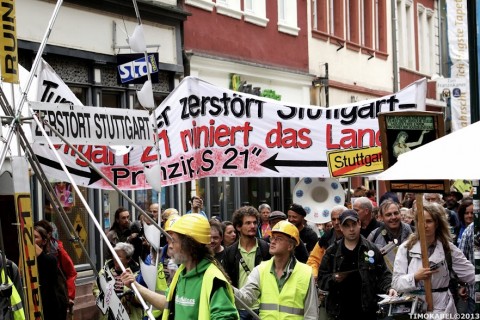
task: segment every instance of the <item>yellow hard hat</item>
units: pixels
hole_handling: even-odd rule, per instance
[[[176,214],[171,214],[165,223],[164,228],[165,231],[170,231],[172,226],[179,218],[180,220],[180,215]]]
[[[188,236],[189,236],[198,242],[204,244],[211,244],[211,236],[210,225],[207,219],[203,215],[199,214],[192,213],[190,214],[186,214],[179,218],[174,224],[170,226],[169,231],[171,231]]]
[[[300,241],[299,232],[296,226],[286,220],[282,220],[275,224],[271,230],[272,234],[276,232],[282,233],[287,235],[296,241],[296,243],[297,247],[300,243]]]

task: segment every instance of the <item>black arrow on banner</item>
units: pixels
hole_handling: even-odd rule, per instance
[[[273,171],[279,172],[276,167],[278,166],[289,167],[327,167],[327,161],[313,160],[312,161],[306,160],[277,160],[278,153],[274,154],[274,155],[263,162],[260,165]]]
[[[98,181],[103,178],[95,171],[90,169],[90,171],[84,171],[73,168],[66,166],[66,167],[71,174],[81,177],[84,177],[89,179],[89,185],[90,185]],[[54,161],[37,155],[37,157],[40,163],[44,165],[55,169],[62,170],[63,170],[60,164],[59,163]]]

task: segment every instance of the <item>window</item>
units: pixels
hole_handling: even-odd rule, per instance
[[[346,13],[346,31],[347,41],[359,44],[359,0],[347,0]]]
[[[261,26],[265,27],[269,21],[266,17],[266,0],[244,0],[244,21]]]
[[[437,60],[436,57],[438,56],[435,50],[436,46],[435,40],[434,21],[434,11],[430,9],[427,9],[427,26],[428,48],[427,60],[428,68],[428,73],[431,74],[436,73],[436,64]]]
[[[361,1],[360,15],[362,31],[361,32],[361,45],[368,48],[373,48],[373,27],[372,4],[372,0]],[[375,35],[375,39],[378,39],[378,35]],[[379,16],[375,12],[375,17]]]
[[[405,68],[414,69],[415,65],[415,46],[411,44],[414,38],[414,34],[413,32],[414,28],[412,6],[412,0],[397,0],[397,21],[398,43],[399,62],[400,66]]]
[[[185,0],[185,4],[193,6],[199,8],[209,11],[212,11],[215,4],[212,0]]]
[[[431,58],[434,56],[434,49],[433,16],[433,10],[426,8],[422,5],[418,3],[418,41],[419,45],[418,49],[419,53],[419,71],[426,74],[430,74],[433,73],[434,67],[434,63],[435,59]]]
[[[300,30],[297,23],[297,2],[290,0],[278,0],[278,30],[281,32],[293,35],[298,36]]]
[[[329,0],[314,0],[312,6],[312,26],[313,30],[314,30],[326,33],[328,32],[328,15],[324,14],[327,12],[327,1]]]
[[[241,10],[240,4],[240,0],[217,0],[216,5],[217,13],[221,14],[237,19],[241,19],[241,18],[243,14]]]
[[[387,19],[386,15],[387,9],[386,4],[386,0],[376,0],[374,9],[375,15],[375,49],[380,52],[385,53],[387,52]]]
[[[343,1],[333,0],[329,0],[329,17],[330,21],[329,26],[329,31],[330,35],[343,39],[344,37],[344,26]]]

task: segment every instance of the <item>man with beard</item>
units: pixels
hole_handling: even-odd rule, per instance
[[[151,291],[135,283],[138,290],[144,299],[155,307],[164,310],[162,319],[238,319],[238,313],[234,304],[233,290],[220,266],[213,256],[210,246],[210,226],[208,220],[200,214],[193,213],[182,216],[171,225],[167,232],[172,236],[169,240],[169,251],[176,263],[180,265],[165,296]],[[122,280],[128,287],[134,282],[134,277],[127,271],[122,274]]]
[[[443,198],[445,202],[444,207],[445,207],[450,210],[455,211],[458,215],[458,210],[460,205],[460,201],[464,198],[463,197],[462,193],[455,191],[450,191],[443,196]]]
[[[225,255],[223,265],[231,280],[233,286],[238,288],[243,286],[246,282],[247,278],[255,266],[259,265],[263,261],[270,259],[269,246],[267,242],[262,239],[256,238],[258,223],[260,219],[260,215],[256,208],[249,206],[243,206],[236,210],[233,215],[232,220],[234,226],[240,237],[235,243],[225,249]],[[245,310],[240,309],[239,312],[241,320],[248,320],[253,317]],[[257,303],[251,306],[254,312],[258,313],[259,304]]]

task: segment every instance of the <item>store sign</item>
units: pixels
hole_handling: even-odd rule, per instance
[[[335,107],[325,108],[287,104],[218,87],[196,78],[186,77],[155,111],[155,122],[158,132],[158,152],[152,139],[150,146],[133,148],[128,154],[115,157],[105,145],[77,145],[78,149],[121,189],[144,189],[149,187],[144,174],[145,167],[158,166],[158,153],[161,157],[158,178],[164,186],[171,185],[196,179],[215,176],[246,177],[331,177],[327,152],[333,151],[362,150],[381,146],[377,113],[400,110],[425,110],[426,80],[421,80],[397,93],[379,98]],[[111,189],[108,184],[94,175],[85,163],[68,146],[58,145],[57,149],[66,165],[77,173],[77,183],[88,187]],[[47,176],[61,180],[67,179],[65,175],[52,160],[52,153],[46,145],[35,149],[43,164]]]
[[[147,64],[145,61],[145,54],[125,54],[117,55],[118,73],[118,84],[143,84],[148,78],[148,70],[149,70],[152,78],[152,83],[158,83],[158,53],[152,53],[147,55],[148,67],[149,69],[147,69]]]

